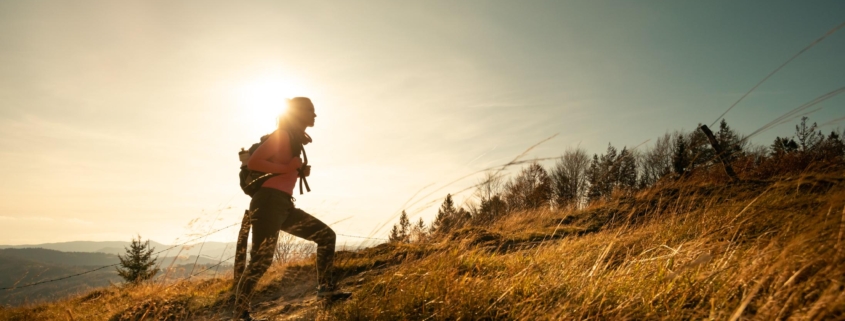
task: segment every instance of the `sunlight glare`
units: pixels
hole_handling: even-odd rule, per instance
[[[301,96],[304,91],[302,86],[295,80],[279,76],[264,76],[266,77],[255,78],[245,83],[237,89],[237,99],[238,107],[245,119],[244,120],[248,126],[263,128],[274,125],[279,114],[284,111],[285,105],[285,100],[297,96]]]

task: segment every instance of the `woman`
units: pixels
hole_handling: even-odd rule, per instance
[[[249,169],[261,172],[279,174],[267,180],[253,196],[250,206],[252,229],[252,244],[250,261],[238,284],[236,291],[235,316],[243,320],[254,320],[249,314],[249,305],[256,283],[267,270],[272,262],[280,230],[317,243],[316,263],[318,282],[317,295],[322,298],[340,298],[348,296],[348,293],[335,292],[331,274],[336,238],[334,231],[318,219],[294,206],[293,191],[303,163],[300,157],[301,146],[311,141],[305,130],[308,126],[313,128],[316,116],[312,102],[306,97],[296,97],[288,101],[288,110],[279,120],[278,128],[250,157],[247,165]],[[303,172],[304,177],[310,174],[310,168],[306,167]]]

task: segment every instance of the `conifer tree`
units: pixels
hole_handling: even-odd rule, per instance
[[[772,156],[779,157],[784,155],[784,154],[796,151],[799,147],[797,143],[793,139],[787,138],[776,137],[771,147],[771,152]]]
[[[587,171],[587,175],[589,186],[589,190],[587,194],[588,201],[592,202],[599,199],[603,196],[602,189],[603,191],[601,178],[602,174],[599,164],[600,163],[598,155],[594,154],[593,158]]]
[[[451,194],[447,194],[447,195],[436,216],[431,226],[432,232],[445,233],[452,229],[456,224],[457,210],[452,199]]]
[[[394,225],[389,235],[389,242],[408,242],[411,232],[411,228],[409,220],[407,215],[404,209],[401,214],[399,219],[399,223]]]
[[[158,269],[154,268],[157,259],[152,257],[154,249],[150,245],[148,240],[142,244],[140,235],[138,235],[136,240],[134,237],[129,247],[125,248],[126,252],[125,255],[118,255],[120,267],[116,268],[118,273],[125,281],[132,283],[138,283],[150,279],[157,274]]]
[[[392,228],[388,237],[389,242],[393,243],[401,241],[402,237],[401,238],[401,233],[397,224],[394,224]]]
[[[685,174],[690,164],[689,156],[688,154],[686,140],[682,135],[676,138],[675,147],[673,151],[673,156],[672,163],[675,174],[681,175]]]
[[[719,130],[715,135],[717,141],[723,150],[723,156],[729,161],[733,161],[742,154],[744,148],[743,141],[740,136],[735,133],[728,125],[725,119],[721,119]]]
[[[707,166],[717,161],[715,157],[715,153],[711,146],[707,137],[701,130],[695,130],[687,134],[688,137],[685,142],[686,146],[688,164],[685,172],[689,172],[701,166]]]
[[[495,195],[487,199],[482,199],[476,216],[473,216],[473,222],[480,224],[485,224],[490,223],[505,214],[507,208],[507,204],[503,201],[499,195]]]
[[[410,235],[410,241],[415,242],[422,242],[425,240],[426,232],[426,227],[424,222],[422,218],[419,218],[418,222],[412,227]]]
[[[410,233],[410,229],[411,229],[409,220],[407,215],[405,211],[403,210],[400,216],[399,223],[400,236],[402,240],[403,241],[407,242],[408,237]]]
[[[629,193],[637,188],[637,164],[633,152],[629,151],[626,147],[623,147],[618,159],[619,167],[619,172],[617,184],[621,188],[625,190]]]
[[[836,131],[831,131],[830,135],[823,141],[819,145],[819,153],[822,159],[833,160],[842,157],[845,153],[845,145],[839,135]]]

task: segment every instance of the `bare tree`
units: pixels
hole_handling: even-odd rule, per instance
[[[502,177],[492,172],[486,172],[484,177],[477,183],[478,188],[475,192],[475,196],[478,200],[477,206],[470,206],[471,215],[473,224],[487,224],[492,222],[496,219],[504,214],[506,210],[506,206],[501,197],[503,190]]]
[[[807,123],[808,117],[804,116],[801,120],[800,124],[796,125],[795,132],[796,142],[797,142],[801,152],[813,151],[824,139],[824,135],[816,131],[818,127],[816,123],[809,125]]]
[[[297,238],[290,234],[284,232],[280,232],[279,235],[275,253],[275,261],[281,263],[286,263],[291,261],[294,257],[295,253],[297,244],[296,245]]]
[[[662,136],[658,137],[654,145],[643,153],[639,155],[640,173],[640,188],[654,185],[658,180],[672,172],[672,154],[673,148],[672,143],[674,134],[666,133]]]
[[[551,171],[550,177],[552,182],[552,187],[553,201],[556,206],[561,207],[571,206],[575,208],[581,207],[584,203],[588,188],[587,172],[590,164],[590,158],[585,150],[580,148],[567,149]]]
[[[280,232],[274,256],[275,261],[282,264],[294,261],[308,258],[311,254],[316,253],[316,243],[300,239],[293,235],[288,233]]]
[[[478,188],[475,192],[475,196],[481,201],[488,200],[495,196],[500,194],[502,190],[502,177],[491,171],[487,171],[482,179],[477,184]]]

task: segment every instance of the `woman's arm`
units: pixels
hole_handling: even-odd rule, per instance
[[[246,167],[252,170],[268,173],[283,174],[294,172],[303,164],[299,157],[294,157],[287,163],[276,163],[269,160],[281,151],[286,151],[290,154],[290,140],[286,131],[278,131],[271,135],[267,139],[250,157]]]

